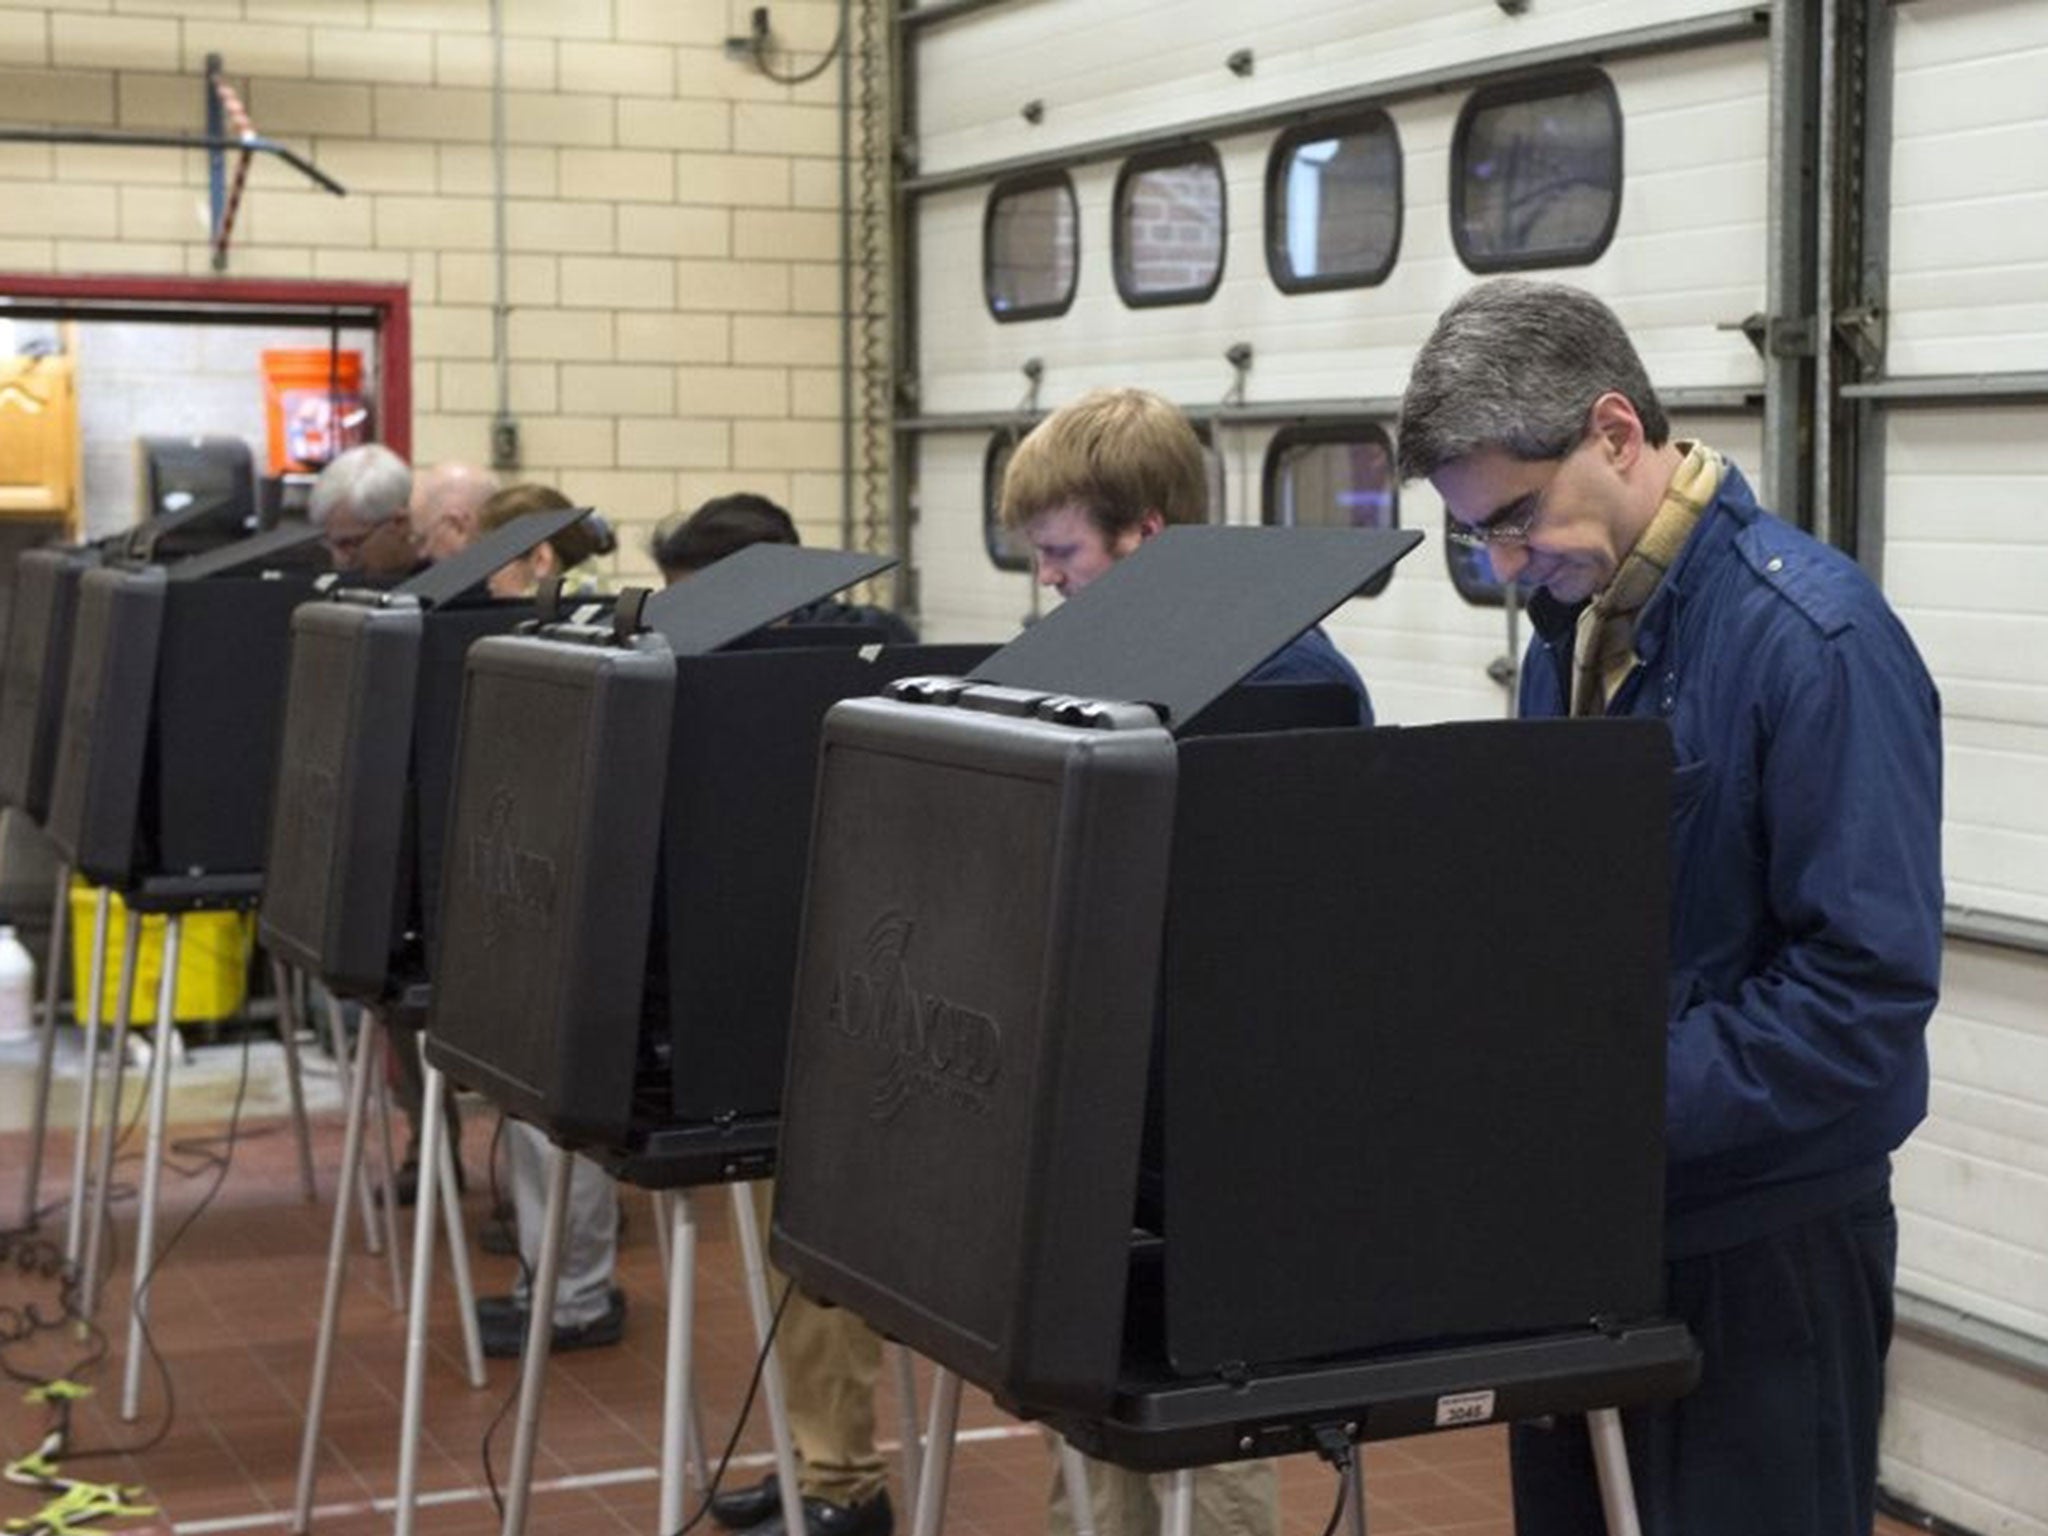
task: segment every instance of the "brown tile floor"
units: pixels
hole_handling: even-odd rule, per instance
[[[315,1122],[323,1204],[302,1203],[288,1122],[251,1117],[224,1187],[164,1262],[150,1312],[162,1364],[148,1373],[139,1423],[122,1424],[117,1412],[129,1269],[123,1252],[98,1315],[111,1334],[106,1360],[83,1375],[98,1393],[75,1413],[72,1473],[144,1485],[162,1515],[124,1528],[187,1534],[283,1531],[292,1495],[341,1136],[338,1114]],[[661,1384],[662,1288],[651,1210],[644,1196],[631,1196],[620,1268],[630,1308],[624,1345],[559,1357],[551,1368],[530,1529],[537,1536],[589,1536],[654,1530]],[[356,1228],[326,1423],[315,1528],[326,1536],[389,1531],[388,1499],[395,1485],[404,1338],[382,1261],[364,1256]],[[501,1480],[511,1452],[512,1365],[491,1361],[487,1389],[475,1392],[463,1380],[459,1330],[445,1273],[436,1289],[418,1530],[444,1536],[497,1531],[480,1449],[486,1430],[503,1410],[491,1458]],[[1503,1434],[1492,1428],[1370,1446],[1365,1462],[1373,1536],[1510,1536]],[[1038,1536],[1052,1462],[1041,1437],[969,1395],[946,1525],[955,1536]],[[725,1190],[697,1196],[701,1251],[696,1354],[707,1434],[722,1445],[743,1392],[753,1353]],[[1282,1467],[1283,1536],[1317,1536],[1330,1509],[1332,1474],[1309,1458]],[[48,1332],[4,1352],[13,1372],[62,1370],[88,1345]],[[36,1444],[46,1416],[11,1393],[0,1409],[0,1448],[11,1458]],[[464,1212],[473,1233],[488,1203],[481,1188],[490,1116],[467,1116],[465,1158],[474,1183]],[[162,1231],[171,1232],[198,1206],[211,1175],[167,1178]],[[20,1130],[0,1133],[6,1222],[13,1222],[27,1139]],[[54,1300],[9,1263],[0,1284],[0,1308]],[[43,1197],[60,1196],[69,1168],[69,1132],[53,1133]],[[472,1251],[479,1291],[509,1289],[514,1263]],[[749,1478],[768,1458],[758,1409],[738,1445]],[[0,1519],[30,1515],[43,1501],[26,1489],[0,1487]],[[899,1409],[886,1379],[879,1417],[893,1450]],[[133,1244],[134,1211],[120,1206],[113,1228],[124,1250]],[[218,1114],[218,1098],[187,1106]],[[45,1220],[61,1245],[62,1217]]]

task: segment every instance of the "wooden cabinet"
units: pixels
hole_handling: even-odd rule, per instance
[[[0,358],[0,518],[60,521],[67,530],[77,526],[79,473],[78,413],[73,359],[66,355]]]

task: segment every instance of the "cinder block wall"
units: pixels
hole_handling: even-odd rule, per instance
[[[757,489],[790,505],[812,543],[838,542],[841,499],[839,68],[799,87],[776,84],[723,52],[724,38],[746,32],[752,5],[739,0],[504,0],[510,400],[522,427],[526,478],[545,479],[607,510],[623,526],[622,571],[644,570],[644,532],[663,516],[725,489]],[[0,0],[0,123],[200,131],[205,56],[221,53],[259,131],[306,154],[350,189],[337,200],[269,156],[257,160],[239,222],[229,275],[407,282],[415,320],[415,458],[486,462],[494,403],[490,5],[478,0]],[[205,157],[185,150],[0,144],[0,271],[207,274]],[[831,44],[839,16],[833,0],[772,0],[771,19],[785,73],[813,64]]]

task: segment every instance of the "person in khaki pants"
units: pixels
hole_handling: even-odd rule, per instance
[[[1020,443],[1006,471],[1000,513],[1005,526],[1022,534],[1032,549],[1037,580],[1066,597],[1084,588],[1166,526],[1207,520],[1207,475],[1201,443],[1181,410],[1159,396],[1134,388],[1093,390],[1052,414]],[[1193,1478],[1195,1536],[1275,1536],[1279,1527],[1277,1479],[1270,1459],[1201,1468]],[[1159,1529],[1166,1478],[1085,1459],[1095,1536],[1150,1536]],[[1360,723],[1371,724],[1370,698],[1356,672],[1319,627],[1300,636],[1249,674],[1248,682],[1312,681],[1341,684],[1357,695]],[[1052,1536],[1072,1536],[1076,1528],[1063,1478],[1055,1476],[1047,1522]]]
[[[880,1372],[882,1341],[859,1317],[845,1310],[821,1306],[799,1291],[791,1291],[775,1335],[791,1433],[799,1459],[804,1531],[809,1536],[890,1536],[894,1524],[885,1463],[876,1445],[874,1391]],[[743,492],[714,498],[656,533],[649,550],[670,585],[753,542],[799,543],[796,527],[786,510],[763,496]],[[711,1502],[712,1519],[728,1530],[747,1530],[751,1536],[786,1536],[789,1527],[772,1472],[756,1484],[718,1494]],[[819,622],[875,622],[905,641],[916,638],[901,620],[883,610],[818,606],[802,616]],[[763,1232],[768,1229],[773,1183],[762,1180],[753,1190]],[[770,1270],[770,1293],[779,1296],[787,1280]]]
[[[790,1292],[774,1337],[783,1375],[790,1430],[801,1464],[799,1478],[804,1507],[803,1529],[811,1536],[888,1536],[894,1526],[885,1463],[876,1445],[874,1393],[881,1366],[882,1340],[861,1318],[844,1309],[821,1306],[797,1290]],[[772,1471],[757,1484],[715,1496],[710,1507],[714,1520],[729,1530],[748,1530],[752,1536],[784,1536],[788,1529]],[[762,1230],[768,1229],[773,1182],[762,1181],[753,1187]],[[787,1280],[770,1269],[770,1292],[779,1297]]]

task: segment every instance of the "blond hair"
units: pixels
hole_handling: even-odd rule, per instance
[[[1042,513],[1073,503],[1082,506],[1107,540],[1114,540],[1156,512],[1166,524],[1203,522],[1207,514],[1207,478],[1203,445],[1181,409],[1158,395],[1133,387],[1094,390],[1055,411],[1023,439],[1013,454],[1004,476],[1000,514],[1004,526],[1017,529]]]

